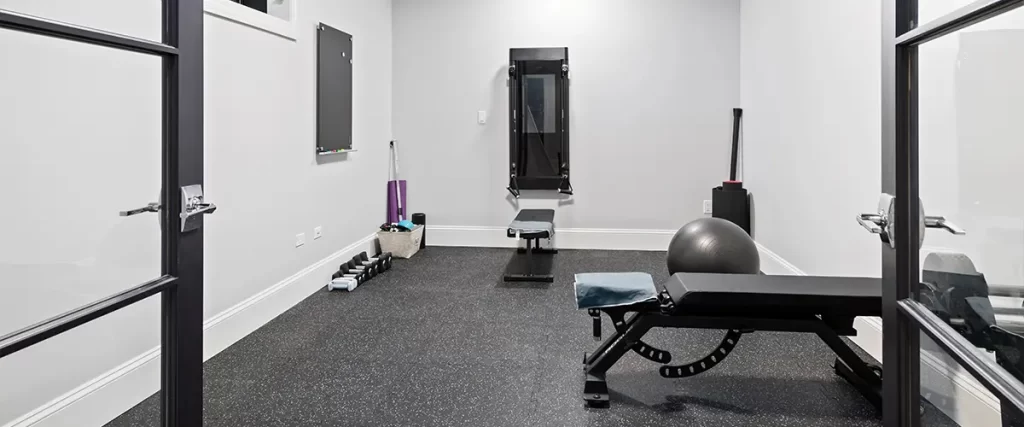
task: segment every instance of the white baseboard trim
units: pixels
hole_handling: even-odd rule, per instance
[[[72,425],[81,426],[99,426],[104,425],[157,391],[159,387],[160,355],[159,348],[154,348],[18,418],[3,427],[56,427]],[[340,260],[350,258],[362,251],[376,254],[376,234],[374,233],[344,248],[205,321],[204,326],[204,362],[292,307],[325,285]]]
[[[1001,405],[998,399],[970,374],[954,361],[944,354],[940,355],[929,352],[921,351],[921,393],[935,406],[960,426],[993,426],[1002,425],[1001,414]]]
[[[946,361],[932,354],[923,352],[921,365],[922,393],[944,413],[959,425],[1001,425],[1000,403],[997,398],[986,390],[983,385],[976,380],[952,360]],[[855,319],[854,326],[858,333],[850,340],[878,361],[882,361],[882,319],[875,317],[859,317]],[[806,273],[759,243],[758,245],[763,270],[766,274],[781,275],[807,275]],[[929,390],[941,395],[927,396]]]
[[[755,242],[759,252],[762,272],[771,275],[807,275],[806,273],[769,249],[759,243]]]
[[[644,251],[665,251],[676,230],[613,229],[557,228],[552,240],[556,248],[563,249],[635,250]],[[520,244],[519,240],[506,237],[507,228],[490,226],[449,226],[427,225],[427,244],[432,246],[513,248]]]

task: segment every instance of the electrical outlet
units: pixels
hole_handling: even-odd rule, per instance
[[[296,235],[295,247],[297,248],[303,246],[305,243],[305,235],[304,233],[300,233]]]
[[[703,203],[703,213],[706,214],[712,214],[712,201],[710,200],[704,200]]]
[[[317,226],[314,230],[314,240],[321,238],[323,233],[322,226]]]

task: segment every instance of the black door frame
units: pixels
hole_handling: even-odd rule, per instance
[[[0,9],[0,28],[24,32],[162,57],[162,142],[163,148],[160,223],[162,231],[162,276],[151,281],[0,337],[0,358],[4,357],[157,294],[162,298],[161,329],[161,357],[162,425],[166,427],[201,426],[202,422],[203,233],[201,229],[182,233],[179,214],[182,210],[181,189],[184,185],[203,184],[203,0],[162,0],[162,43]]]
[[[883,381],[883,420],[886,427],[920,427],[920,332],[925,333],[1003,402],[1024,410],[1024,391],[1014,387],[1014,379],[1003,370],[981,359],[969,343],[917,302],[920,282],[919,246],[920,230],[918,111],[918,46],[922,44],[1014,9],[1024,4],[1024,0],[979,0],[923,25],[918,24],[918,0],[884,0],[882,16],[882,192],[895,195],[894,224],[893,235],[887,237],[894,242],[895,248],[886,243],[882,244],[883,286],[883,363],[885,375]]]

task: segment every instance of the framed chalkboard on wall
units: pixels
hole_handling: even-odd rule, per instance
[[[353,151],[352,132],[352,101],[353,53],[353,37],[349,34],[321,23],[318,28],[317,95],[317,145],[316,150],[318,155],[328,155]]]

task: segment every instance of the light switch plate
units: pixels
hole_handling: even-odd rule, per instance
[[[300,233],[296,235],[295,247],[300,247],[304,245],[305,243],[305,235],[304,233]]]
[[[706,214],[712,214],[712,201],[710,200],[704,200],[703,203],[703,213]]]
[[[478,111],[478,124],[486,124],[487,118],[487,112],[485,111]]]
[[[314,230],[314,240],[321,238],[323,230],[322,231],[322,226],[317,226]]]

